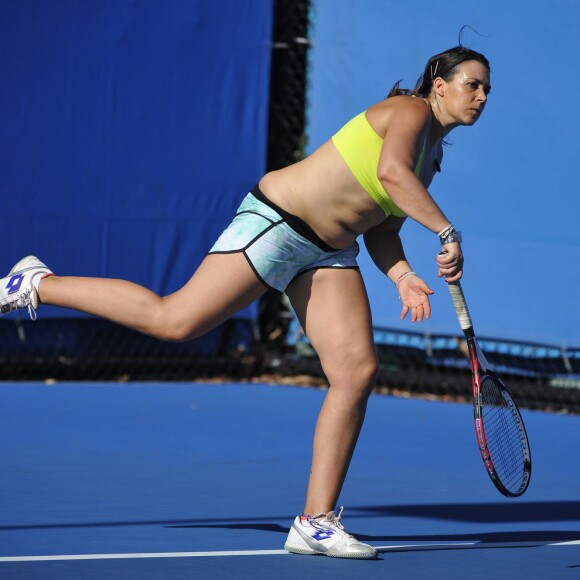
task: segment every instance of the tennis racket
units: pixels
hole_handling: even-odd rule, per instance
[[[471,319],[460,282],[448,284],[454,306],[467,342],[472,379],[475,431],[480,452],[486,470],[497,489],[506,497],[519,497],[527,490],[531,476],[531,457],[530,448],[523,420],[517,406],[503,382],[491,369],[476,339]]]

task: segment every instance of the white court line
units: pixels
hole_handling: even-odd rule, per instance
[[[252,550],[248,551],[221,551],[199,552],[179,552],[157,553],[95,554],[61,555],[29,556],[0,557],[0,562],[20,562],[43,561],[82,560],[123,559],[164,558],[199,557],[250,556],[273,555],[290,555],[286,550]],[[378,550],[384,550],[417,547],[450,546],[472,545],[477,542],[468,542],[462,543],[397,545],[381,546],[375,548]]]
[[[47,561],[82,560],[132,559],[157,558],[174,558],[207,557],[246,556],[281,555],[290,555],[286,550],[249,550],[247,551],[224,551],[190,552],[144,553],[90,554],[64,555],[26,556],[0,557],[0,562],[24,562]],[[456,542],[454,543],[414,544],[379,546],[374,547],[379,551],[398,550],[412,548],[448,547],[450,548],[480,544],[480,542]],[[544,544],[550,546],[580,545],[580,540],[564,542]]]
[[[0,557],[0,562],[39,561],[70,560],[90,560],[113,559],[165,558],[196,557],[229,556],[275,555],[280,555],[289,554],[284,550],[254,550],[252,551],[224,551],[202,552],[180,552],[158,553],[138,553],[116,554],[89,554],[67,555],[41,556]]]
[[[444,543],[424,544],[411,544],[399,545],[377,546],[372,546],[378,551],[382,551],[398,549],[415,548],[447,547],[454,547],[469,546],[474,545],[480,543],[477,541],[472,541],[468,542],[448,542]]]

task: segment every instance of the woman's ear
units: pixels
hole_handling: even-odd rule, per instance
[[[437,96],[441,97],[444,96],[446,88],[446,84],[448,84],[440,77],[436,77],[433,82],[433,90],[436,92]]]

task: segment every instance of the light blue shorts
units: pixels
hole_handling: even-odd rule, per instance
[[[276,206],[256,188],[245,197],[232,222],[219,238],[210,251],[210,254],[243,252],[250,265],[260,280],[267,286],[282,293],[297,276],[307,271],[320,268],[359,268],[356,259],[360,249],[357,243],[345,249],[333,249],[317,236],[313,230],[302,220]]]

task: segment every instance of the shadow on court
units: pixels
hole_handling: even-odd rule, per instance
[[[534,546],[577,540],[580,535],[580,531],[553,531],[549,530],[537,531],[493,532],[465,534],[430,534],[408,535],[371,535],[358,532],[353,529],[353,533],[359,540],[373,542],[478,542],[481,548],[483,544],[504,544],[508,547],[515,547],[514,544],[527,544]],[[288,528],[277,524],[257,523],[235,524],[200,524],[169,526],[174,528],[205,529],[252,530],[288,534]]]
[[[350,509],[349,520],[360,518],[414,517],[474,523],[500,523],[570,521],[580,520],[580,501],[549,501],[547,502],[520,502],[512,504],[500,503],[411,505],[364,506]],[[113,527],[160,526],[167,528],[202,528],[211,529],[254,530],[287,533],[290,525],[270,524],[271,520],[292,522],[294,515],[287,515],[252,518],[198,518],[174,520],[143,520],[87,522],[54,524],[2,525],[0,531]],[[441,539],[456,540],[461,536],[443,536],[439,535],[417,536],[372,536],[356,533],[360,539],[373,540],[410,540],[414,539],[429,540]],[[578,532],[565,532],[568,536],[548,539],[563,541],[578,538]],[[544,536],[553,532],[528,532]],[[464,535],[460,538],[478,539]],[[543,537],[534,539],[547,539]]]
[[[456,503],[452,504],[380,506],[356,507],[357,511],[367,513],[367,517],[383,517],[394,516],[415,517],[475,523],[541,522],[558,521],[571,521],[580,520],[580,501],[572,501],[520,502],[515,503],[482,503],[478,504]]]
[[[504,503],[379,506],[351,508],[352,511],[365,512],[364,515],[351,513],[348,519],[397,516],[450,520],[474,523],[501,523],[571,521],[580,520],[580,502],[566,501],[554,502],[521,502],[509,505]],[[359,540],[373,542],[478,542],[477,546],[469,547],[532,547],[559,542],[576,541],[580,535],[580,531],[560,530],[522,531],[505,531],[459,534],[369,535],[359,532],[353,527],[352,532]],[[174,528],[205,529],[252,530],[286,534],[288,530],[286,526],[264,522],[262,518],[242,521],[236,520],[205,522],[192,522],[166,526]],[[283,518],[269,518],[278,520]]]

